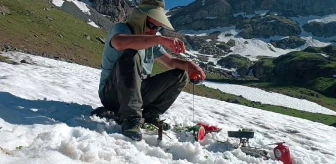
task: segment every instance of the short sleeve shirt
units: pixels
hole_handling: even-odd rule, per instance
[[[132,34],[131,30],[127,24],[125,23],[116,23],[111,30],[108,35],[105,43],[103,55],[101,68],[102,70],[100,79],[99,90],[99,94],[103,92],[102,91],[106,84],[111,74],[114,65],[122,54],[123,52],[124,51],[119,51],[112,47],[111,42],[112,38],[116,35],[121,34],[131,35]],[[155,59],[165,54],[167,54],[166,50],[160,45],[158,45],[151,48],[145,49],[143,50],[139,50],[139,53],[142,60],[143,72],[144,75],[150,75],[152,72],[153,67]]]

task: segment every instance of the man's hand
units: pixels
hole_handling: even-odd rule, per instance
[[[183,41],[177,38],[173,37],[171,37],[161,36],[160,40],[160,44],[165,47],[172,51],[173,53],[178,54],[185,53],[186,49]]]
[[[195,72],[201,75],[202,82],[203,81],[204,81],[206,77],[206,76],[203,70],[199,66],[194,63],[190,61],[187,62],[188,67],[187,65],[187,70],[186,70],[188,73],[189,77],[191,77],[191,74]]]

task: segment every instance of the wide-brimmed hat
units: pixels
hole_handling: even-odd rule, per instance
[[[140,12],[144,12],[146,15],[159,22],[162,24],[163,28],[170,30],[174,30],[174,28],[172,26],[165,13],[165,1],[163,0],[143,0],[139,6],[138,5],[138,10],[140,10]]]

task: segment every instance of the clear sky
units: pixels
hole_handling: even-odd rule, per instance
[[[196,0],[165,0],[166,4],[166,9],[170,9],[177,6],[183,6],[187,5],[192,2]]]

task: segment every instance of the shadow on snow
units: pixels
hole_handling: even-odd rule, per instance
[[[108,133],[114,133],[119,131],[120,127],[113,122],[109,122],[103,119],[94,118],[98,121],[93,121],[90,117],[90,112],[94,109],[88,105],[83,105],[76,103],[71,103],[58,101],[46,100],[29,100],[18,97],[10,93],[6,92],[0,92],[0,118],[7,122],[12,124],[25,125],[30,125],[39,124],[50,125],[59,124],[60,122],[65,123],[69,126],[74,127],[82,127],[87,128],[94,131],[101,132],[105,131]]]

